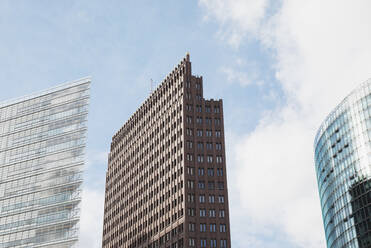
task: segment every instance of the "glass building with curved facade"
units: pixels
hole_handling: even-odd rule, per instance
[[[338,248],[342,247],[361,248],[371,247],[371,79],[362,84],[347,96],[328,116],[320,127],[315,139],[315,165],[322,211],[323,221],[328,248]]]
[[[38,247],[59,248],[76,247],[78,239],[81,193],[82,175],[87,127],[90,79],[88,78],[62,85],[46,91],[21,98],[0,103],[0,248],[17,247],[31,248]]]

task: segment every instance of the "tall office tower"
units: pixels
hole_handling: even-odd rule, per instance
[[[38,247],[59,248],[75,247],[78,239],[78,227],[80,212],[82,169],[84,162],[85,139],[86,137],[90,79],[83,79],[75,82],[65,84],[41,93],[6,102],[0,103],[0,248],[17,247],[34,248]]]
[[[371,130],[371,80],[368,80],[348,95],[331,113],[322,124],[315,139],[315,162],[323,220],[327,242],[327,247],[332,248],[348,247],[355,248],[367,248],[371,247]]]
[[[222,100],[204,100],[203,95],[202,78],[191,75],[191,63],[188,54],[112,138],[106,177],[106,186],[103,235],[103,248],[126,247],[130,248],[137,247],[149,248],[166,247],[176,248],[185,247],[230,247],[230,233],[225,155]]]

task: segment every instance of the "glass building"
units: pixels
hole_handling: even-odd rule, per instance
[[[327,243],[327,247],[332,248],[346,247],[357,248],[371,247],[371,126],[371,80],[368,80],[352,92],[333,110],[322,124],[315,139],[315,164],[324,226]]]
[[[56,248],[75,247],[78,240],[78,226],[80,214],[80,210],[82,175],[87,127],[90,79],[86,78],[77,81],[68,83],[40,93],[9,101],[0,103],[0,248],[17,247],[41,247]]]

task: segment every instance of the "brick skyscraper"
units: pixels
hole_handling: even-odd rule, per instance
[[[222,100],[204,100],[203,95],[202,77],[192,76],[190,59],[188,53],[186,56],[112,138],[106,181],[103,236],[103,248],[134,247],[152,248],[157,247],[175,248],[184,247],[230,247],[230,232],[225,153]]]

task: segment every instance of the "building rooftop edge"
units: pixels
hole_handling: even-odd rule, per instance
[[[149,95],[139,106],[136,111],[132,114],[130,116],[119,129],[120,130],[116,131],[112,137],[112,142],[115,138],[125,126],[126,125],[127,125],[135,115],[145,104],[149,99],[155,95],[156,91],[160,89],[173,73],[175,73],[182,64],[184,62],[191,62],[190,59],[190,55],[188,51],[186,54],[180,61],[177,65],[175,65],[171,72],[166,75],[165,77]]]
[[[336,105],[336,106],[325,118],[322,122],[317,131],[314,141],[314,149],[316,148],[317,144],[322,136],[324,132],[327,128],[325,128],[329,119],[333,116],[338,109],[348,102],[349,98],[367,85],[371,84],[371,78],[367,79],[367,80],[360,84],[355,88],[345,97],[343,99],[340,103]]]
[[[14,104],[24,101],[39,97],[43,95],[49,94],[53,92],[72,87],[78,85],[91,82],[91,76],[87,76],[76,80],[66,82],[45,90],[44,90],[29,94],[19,97],[8,99],[9,100],[0,101],[0,108],[1,108]]]

